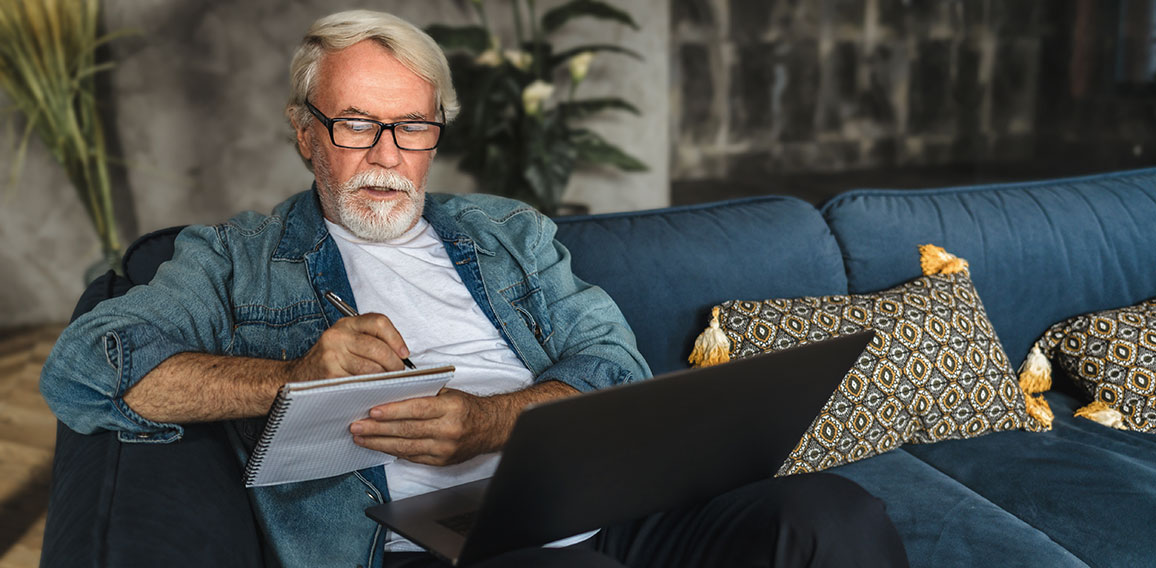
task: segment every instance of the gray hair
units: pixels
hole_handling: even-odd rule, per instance
[[[285,113],[292,127],[305,126],[314,117],[304,105],[305,100],[315,91],[320,59],[325,53],[344,49],[367,39],[372,39],[390,51],[405,67],[434,86],[435,103],[444,113],[444,120],[448,123],[458,114],[460,107],[453,85],[448,63],[443,51],[430,36],[409,22],[387,13],[364,10],[353,10],[338,13],[319,19],[311,26],[293,58],[290,66],[291,90]]]

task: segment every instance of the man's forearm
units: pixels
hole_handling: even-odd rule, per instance
[[[125,394],[124,401],[138,414],[152,421],[178,423],[211,421],[261,416],[269,411],[280,387],[287,382],[354,375],[402,369],[401,357],[408,356],[408,349],[388,318],[378,314],[343,318],[326,330],[304,356],[289,361],[180,352],[155,367]]]
[[[513,392],[485,397],[479,399],[485,410],[483,419],[488,423],[480,430],[487,434],[483,451],[478,453],[486,453],[501,450],[508,439],[518,415],[527,407],[531,405],[578,394],[578,390],[560,381],[551,380],[535,384],[525,389]]]
[[[196,353],[180,353],[167,359],[147,374],[124,395],[125,403],[144,418],[163,423],[178,423],[201,422],[260,416],[268,412],[280,386],[287,381],[288,362],[283,361]]]

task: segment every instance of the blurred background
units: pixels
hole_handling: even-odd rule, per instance
[[[582,45],[616,46],[597,52],[579,89],[586,98],[617,97],[626,104],[579,122],[647,168],[579,168],[568,179],[561,200],[576,210],[596,213],[645,209],[763,194],[791,194],[816,204],[852,188],[918,188],[1046,178],[1156,165],[1156,0],[635,0],[608,2],[631,19],[574,17],[550,33],[554,53]],[[96,110],[105,125],[114,231],[124,246],[143,233],[174,225],[218,222],[245,208],[262,212],[308,186],[312,178],[296,155],[283,113],[290,56],[312,20],[345,8],[388,10],[422,27],[478,25],[478,7],[472,0],[245,0],[86,0],[99,6],[99,33],[128,32],[98,49],[96,58],[114,65],[95,75]],[[39,366],[85,285],[85,274],[101,270],[102,246],[71,181],[49,148],[34,136],[23,145],[27,117],[12,110],[10,94],[0,91],[0,258],[7,280],[0,288],[0,456],[0,554],[0,567],[36,565],[55,422],[35,393]],[[478,189],[473,177],[459,170],[452,154],[442,153],[428,182],[431,191],[468,192]],[[482,0],[493,29],[506,47],[517,47],[509,0]],[[540,0],[538,16],[568,3],[563,0]],[[0,0],[3,11],[37,0]],[[546,102],[556,106],[567,96],[563,86]]]
[[[1156,164],[1156,12],[1153,0],[636,0],[611,3],[632,15],[639,29],[596,18],[575,18],[555,33],[555,49],[590,43],[613,43],[643,56],[641,60],[611,52],[597,55],[581,91],[589,96],[620,96],[640,113],[601,113],[584,123],[648,166],[646,172],[624,172],[611,168],[581,168],[570,180],[563,198],[595,212],[633,210],[767,193],[790,194],[818,203],[840,191],[858,187],[925,187],[1068,175]],[[311,178],[296,156],[283,115],[289,58],[307,26],[318,16],[349,7],[389,10],[420,25],[477,23],[469,0],[390,1],[252,0],[104,0],[102,31],[129,30],[101,54],[116,65],[97,77],[107,131],[118,229],[125,245],[141,233],[173,225],[217,222],[244,208],[262,211],[307,186]],[[100,249],[66,176],[38,140],[31,140],[20,180],[0,193],[0,258],[10,278],[0,292],[0,328],[66,320],[83,285],[83,271],[100,260]],[[474,180],[457,169],[452,156],[441,155],[430,181],[431,191],[472,192]],[[0,155],[10,156],[23,131],[20,116],[12,116],[0,131]],[[509,21],[507,0],[484,0],[496,29]],[[0,159],[0,179],[7,180],[11,163]],[[539,14],[564,2],[541,1]]]

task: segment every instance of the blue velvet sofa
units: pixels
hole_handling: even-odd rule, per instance
[[[871,292],[920,276],[917,245],[932,242],[970,261],[972,278],[1015,369],[1036,339],[1050,324],[1078,314],[1127,305],[1156,296],[1156,169],[1030,183],[914,191],[856,190],[841,194],[820,208],[793,198],[774,196],[641,212],[560,218],[558,238],[572,250],[576,274],[605,288],[622,307],[656,373],[684,368],[694,338],[706,325],[711,306],[728,299],[757,299]],[[1156,562],[1156,435],[1109,429],[1071,414],[1083,404],[1060,379],[1046,397],[1056,415],[1053,430],[1043,433],[1015,431],[903,448],[830,470],[858,482],[885,501],[914,566],[1149,566]],[[241,486],[240,467],[228,456],[218,424],[191,427],[187,439],[167,446],[122,446],[112,435],[81,436],[60,425],[43,559],[44,566],[257,565],[266,556]],[[149,279],[156,265],[171,253],[172,230],[142,238],[129,252],[127,278],[105,277],[87,291],[77,311]]]

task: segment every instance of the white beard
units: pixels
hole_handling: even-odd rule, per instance
[[[336,217],[335,221],[359,238],[373,242],[383,242],[397,238],[414,226],[424,210],[424,187],[420,188],[411,180],[390,170],[381,170],[361,172],[334,188],[333,175],[324,155],[315,145],[313,163],[324,209]],[[359,197],[358,192],[363,187],[389,189],[405,193],[403,198],[385,202]]]
[[[361,172],[343,184],[337,191],[336,221],[359,238],[374,242],[382,242],[394,239],[402,235],[416,223],[424,208],[424,201],[418,189],[412,181],[399,174],[386,170]],[[358,192],[362,187],[386,188],[405,193],[403,198],[385,202],[359,197]]]

